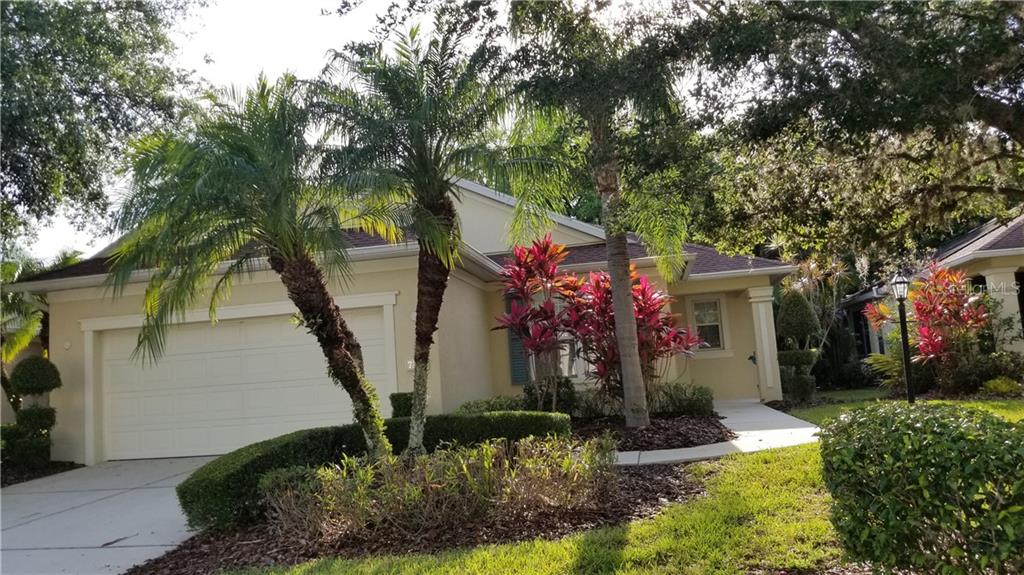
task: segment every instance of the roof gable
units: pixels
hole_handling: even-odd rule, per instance
[[[460,219],[462,238],[465,243],[484,253],[492,253],[506,251],[510,246],[509,237],[509,227],[514,216],[514,211],[517,200],[511,196],[498,192],[480,184],[466,180],[459,180],[456,184],[462,192],[460,199],[456,204]],[[603,241],[604,235],[602,228],[549,211],[553,226],[550,232],[554,241],[568,245],[577,245]]]

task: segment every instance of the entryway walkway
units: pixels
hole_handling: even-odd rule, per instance
[[[715,410],[723,417],[722,423],[739,436],[731,441],[687,448],[645,451],[618,452],[618,465],[658,464],[675,463],[716,458],[732,453],[751,452],[816,442],[818,428],[812,424],[763,405],[754,400],[735,400],[731,401],[714,401]]]
[[[108,462],[6,487],[0,490],[0,519],[2,542],[0,571],[5,575],[50,574],[115,574],[176,547],[190,535],[173,488],[210,457],[183,458]]]

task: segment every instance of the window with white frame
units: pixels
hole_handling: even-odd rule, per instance
[[[723,298],[717,297],[702,297],[690,299],[690,323],[696,329],[697,333],[705,343],[702,350],[727,350],[727,335],[725,329],[725,314]]]

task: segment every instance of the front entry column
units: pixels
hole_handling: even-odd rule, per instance
[[[782,399],[781,381],[777,357],[777,350],[775,326],[773,307],[773,287],[758,287],[746,289],[752,311],[756,350],[756,361],[758,377],[758,384],[762,401],[777,401]]]
[[[1018,339],[1007,346],[1006,350],[1024,353],[1024,340],[1019,339],[1022,333],[1021,318],[1021,312],[1017,293],[1018,287],[1015,276],[1017,268],[995,268],[982,271],[981,273],[985,278],[987,291],[990,297],[1001,302],[1001,317],[1013,317],[1016,333]]]

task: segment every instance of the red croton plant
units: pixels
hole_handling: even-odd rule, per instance
[[[910,336],[918,352],[914,360],[920,362],[935,360],[941,361],[953,354],[963,351],[963,347],[974,345],[980,331],[988,325],[989,317],[982,295],[972,291],[964,272],[951,270],[934,263],[928,267],[924,276],[913,284],[908,297],[914,321]],[[868,304],[865,315],[870,324],[877,329],[894,318],[887,304]]]
[[[540,357],[557,357],[555,352],[563,349],[567,341],[574,341],[576,350],[589,366],[599,392],[612,401],[622,401],[621,373],[615,328],[610,277],[606,272],[594,272],[582,277],[559,273],[558,267],[568,255],[564,245],[554,243],[549,235],[529,246],[517,246],[503,268],[502,275],[506,294],[510,300],[510,310],[497,318],[500,328],[510,329],[519,336],[527,353],[536,365]],[[639,350],[645,381],[649,384],[655,379],[658,360],[678,354],[690,354],[702,343],[694,331],[678,327],[668,309],[672,298],[659,290],[644,276],[631,269],[633,300],[638,332]]]

